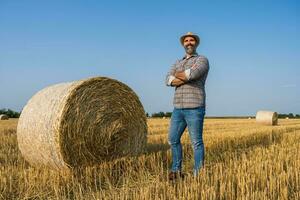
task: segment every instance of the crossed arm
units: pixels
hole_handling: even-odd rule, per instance
[[[172,83],[171,81],[171,86],[179,86],[185,84],[185,83],[187,80],[187,78],[184,71],[180,71],[182,72],[176,72],[175,75],[175,79],[173,79]]]
[[[184,71],[182,71],[176,72],[176,66],[177,62],[172,66],[170,71],[167,76],[166,80],[166,84],[169,86],[179,86],[184,84],[190,81],[196,80],[200,79],[203,75],[207,73],[209,69],[209,64],[207,58],[201,56],[191,68]]]
[[[187,78],[184,71],[176,72],[176,65],[177,65],[179,61],[177,61],[171,68],[171,69],[168,74],[166,78],[166,85],[169,86],[179,86],[185,84],[185,83],[187,80]]]

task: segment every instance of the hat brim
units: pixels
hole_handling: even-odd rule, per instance
[[[187,37],[193,37],[196,41],[196,43],[197,47],[200,43],[200,40],[199,36],[195,35],[183,35],[182,37],[181,35],[180,41],[183,46],[184,42],[184,39]]]

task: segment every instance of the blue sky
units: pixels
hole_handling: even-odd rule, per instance
[[[179,42],[179,37],[189,31],[197,33],[201,39],[201,44],[198,49],[198,53],[206,56],[210,63],[210,70],[207,80],[207,116],[246,115],[254,115],[257,110],[265,109],[285,113],[300,113],[300,29],[300,1],[170,1],[53,1],[24,1],[0,0],[0,108],[9,108],[20,111],[33,94],[45,87],[57,83],[71,81],[93,76],[105,76],[117,79],[129,85],[139,96],[147,112],[172,111],[173,88],[164,86],[164,79],[170,67],[176,60],[184,55],[184,51]]]

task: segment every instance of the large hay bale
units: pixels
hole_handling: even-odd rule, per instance
[[[145,111],[138,97],[133,90],[119,81],[104,77],[96,77],[84,80],[54,85],[46,88],[40,91],[31,98],[23,110],[18,123],[17,132],[18,145],[22,154],[29,163],[36,165],[46,165],[55,169],[67,169],[79,166],[84,166],[91,165],[116,158],[128,155],[136,155],[142,152],[146,145],[147,128]]]
[[[267,111],[258,111],[256,115],[256,122],[261,124],[270,125],[277,125],[278,121],[278,116],[277,112]]]
[[[8,120],[9,118],[7,115],[3,114],[0,115],[0,120]]]

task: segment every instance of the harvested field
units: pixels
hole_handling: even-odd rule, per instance
[[[0,121],[0,167],[0,198],[5,199],[126,199],[300,199],[300,120],[292,120],[278,119],[278,126],[266,126],[256,124],[255,119],[206,119],[204,126],[204,138],[206,153],[206,159],[205,168],[196,179],[189,175],[185,180],[174,183],[168,182],[167,177],[171,156],[167,138],[169,119],[148,119],[148,137],[147,152],[137,157],[126,157],[107,162],[95,167],[87,167],[72,173],[61,173],[44,168],[33,167],[24,160],[18,149],[16,132],[17,120]],[[187,133],[182,138],[184,153],[184,159],[183,163],[185,172],[191,174],[193,165],[192,150]]]

